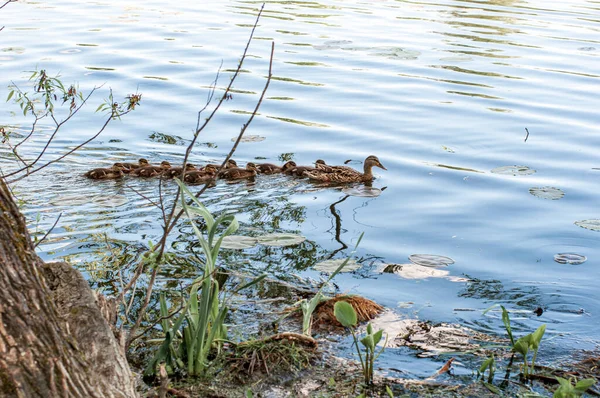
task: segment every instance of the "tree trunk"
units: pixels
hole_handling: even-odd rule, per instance
[[[136,396],[132,375],[123,352],[96,304],[91,289],[78,271],[64,263],[45,264],[36,254],[23,217],[20,213],[5,182],[0,177],[0,396],[35,397],[132,397]]]

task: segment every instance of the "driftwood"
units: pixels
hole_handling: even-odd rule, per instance
[[[133,378],[124,354],[99,308],[89,286],[78,271],[64,263],[45,264],[36,254],[24,220],[4,180],[0,177],[0,396],[35,397],[136,397]]]

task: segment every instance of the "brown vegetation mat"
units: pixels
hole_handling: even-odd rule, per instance
[[[341,328],[342,326],[337,320],[334,315],[334,306],[337,301],[346,301],[353,307],[357,314],[357,318],[359,322],[365,322],[371,320],[384,311],[384,307],[371,300],[355,295],[340,295],[320,303],[316,308],[313,317],[313,328],[319,328],[336,327]]]
[[[243,342],[235,347],[234,352],[227,360],[232,366],[232,370],[237,374],[242,373],[249,376],[253,375],[255,371],[260,371],[265,373],[270,376],[273,370],[286,372],[295,371],[308,367],[314,359],[319,356],[317,349],[318,344],[316,340],[311,337],[293,333],[281,333],[267,337],[263,339]]]

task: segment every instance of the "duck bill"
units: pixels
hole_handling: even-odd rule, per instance
[[[387,170],[386,166],[385,168],[381,163],[378,163],[378,167],[383,168],[381,169]]]

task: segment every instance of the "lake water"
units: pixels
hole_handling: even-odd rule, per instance
[[[575,349],[595,349],[600,335],[600,232],[577,226],[575,222],[600,218],[600,156],[600,6],[597,1],[451,1],[318,1],[267,2],[234,92],[201,136],[190,161],[198,163],[222,160],[255,104],[266,81],[271,43],[275,42],[273,78],[262,107],[246,133],[265,137],[265,141],[241,143],[234,157],[240,164],[263,157],[273,163],[289,158],[306,165],[321,157],[331,164],[349,163],[358,169],[367,155],[377,155],[388,171],[376,169],[375,188],[387,187],[378,198],[348,197],[338,189],[321,187],[280,176],[260,176],[254,184],[218,184],[204,199],[212,211],[235,210],[242,225],[239,234],[256,235],[266,232],[296,232],[309,239],[298,247],[223,253],[229,267],[256,273],[265,270],[275,278],[290,279],[292,274],[319,279],[313,265],[323,259],[348,257],[362,231],[365,235],[355,256],[362,267],[335,278],[341,291],[365,295],[404,317],[462,324],[483,332],[504,336],[498,310],[483,315],[482,310],[499,303],[512,310],[517,336],[547,323],[543,361],[561,360]],[[0,11],[0,98],[7,97],[10,81],[26,88],[26,79],[36,67],[60,74],[65,83],[77,82],[84,91],[103,84],[86,109],[62,130],[44,159],[51,159],[94,134],[102,122],[95,110],[112,89],[118,98],[139,91],[144,95],[139,109],[111,125],[99,139],[59,164],[15,185],[33,230],[47,230],[62,212],[60,223],[38,250],[43,259],[67,259],[86,273],[95,286],[114,291],[115,270],[102,268],[111,259],[107,246],[129,254],[131,262],[146,244],[161,235],[161,212],[127,187],[157,198],[157,180],[91,182],[81,176],[87,169],[140,158],[179,162],[196,123],[197,111],[204,106],[210,85],[222,63],[218,87],[226,85],[242,53],[261,3],[248,1],[186,2],[166,6],[162,1],[44,1],[11,3]],[[455,260],[444,277],[410,279],[381,271],[386,263],[407,263],[409,254],[445,255]],[[6,102],[0,111],[0,124],[22,133],[31,121],[20,117],[18,106]],[[198,273],[193,268],[171,266],[163,274],[160,285],[172,287]],[[410,369],[414,350],[387,351],[382,366]],[[172,250],[188,253],[191,228],[182,223]],[[555,263],[557,253],[576,253],[588,257],[581,265]],[[443,360],[406,371],[428,377]],[[22,148],[25,155],[37,153],[44,135]],[[3,173],[13,167],[5,146],[0,146]],[[41,133],[47,134],[50,123],[44,120]],[[539,318],[533,311],[539,306],[545,311]],[[525,166],[515,172],[502,166]],[[531,188],[547,188],[535,196]],[[168,143],[163,135],[180,137]]]

